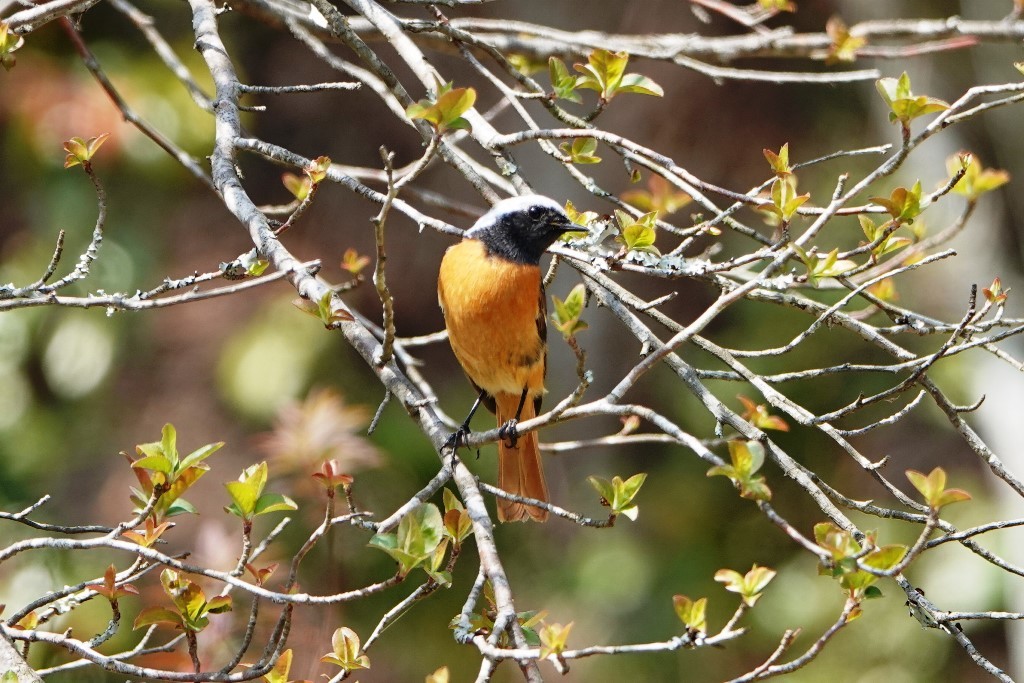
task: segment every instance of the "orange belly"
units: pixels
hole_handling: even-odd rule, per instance
[[[438,285],[439,302],[444,313],[453,351],[469,378],[478,386],[492,396],[503,393],[519,396],[525,388],[532,399],[543,393],[545,366],[545,345],[538,328],[538,316],[543,316],[540,270],[538,266],[519,264],[488,255],[481,241],[468,239],[449,248],[442,259]]]

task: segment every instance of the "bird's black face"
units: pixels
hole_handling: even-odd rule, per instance
[[[558,237],[566,232],[580,228],[573,224],[559,204],[548,198],[537,194],[506,199],[498,203],[467,232],[467,237],[481,240],[490,253],[515,262],[536,265],[544,252]]]

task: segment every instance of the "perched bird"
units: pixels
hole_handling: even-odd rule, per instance
[[[546,369],[546,303],[539,262],[544,251],[564,232],[578,230],[557,202],[537,194],[506,199],[497,203],[465,233],[465,239],[447,250],[441,263],[438,281],[438,295],[453,352],[479,395],[462,427],[449,439],[456,444],[468,430],[469,422],[481,401],[496,415],[502,436],[498,443],[499,461],[498,487],[510,493],[547,502],[548,495],[535,431],[519,436],[515,424],[538,415],[543,394]],[[501,521],[547,520],[547,510],[498,498],[498,516]]]

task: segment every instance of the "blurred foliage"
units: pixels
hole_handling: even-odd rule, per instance
[[[193,548],[195,537],[233,538],[215,531],[238,527],[219,509],[229,503],[222,484],[265,455],[278,481],[274,488],[295,498],[301,523],[312,527],[322,516],[323,488],[309,478],[326,458],[354,477],[353,494],[362,507],[385,514],[414,494],[437,468],[436,455],[406,415],[394,406],[385,409],[376,433],[368,439],[364,431],[381,397],[379,386],[340,339],[290,306],[284,287],[145,315],[30,309],[0,314],[0,508],[19,510],[47,492],[54,498],[40,513],[46,521],[87,520],[106,524],[129,516],[131,474],[117,453],[152,438],[164,422],[179,424],[191,444],[224,439],[229,446],[199,487],[200,518],[167,533],[177,548]],[[740,600],[714,581],[722,567],[771,566],[778,572],[751,614],[753,629],[739,644],[720,650],[580,660],[565,681],[713,681],[755,666],[783,628],[800,627],[809,635],[826,627],[841,607],[843,591],[827,577],[813,578],[812,559],[799,554],[722,478],[706,478],[707,466],[679,448],[652,444],[631,452],[616,448],[581,459],[554,458],[559,497],[593,517],[606,513],[586,477],[641,470],[649,474],[637,499],[644,512],[634,523],[603,530],[580,529],[556,519],[544,527],[500,527],[521,608],[548,611],[548,648],[575,642],[644,642],[683,632],[673,595],[705,596],[708,628],[722,625]],[[0,227],[0,282],[31,282],[49,260],[58,227],[68,230],[68,254],[85,245],[97,210],[89,183],[63,172],[63,139],[111,133],[94,161],[110,193],[111,218],[102,256],[83,290],[130,291],[230,259],[247,245],[244,235],[197,182],[128,124],[55,35],[19,48],[17,67],[5,75],[0,108],[0,179],[6,195]],[[718,155],[699,147],[700,137],[721,139],[691,125],[647,122],[638,135],[664,138],[695,156],[699,170],[729,178],[736,187],[765,173],[758,149],[791,140],[801,159],[838,147],[864,129],[869,96],[795,86],[775,93],[745,83],[729,90],[736,102],[757,102],[759,123]],[[864,608],[887,628],[861,618],[809,668],[787,681],[963,681],[961,662],[950,662],[948,645],[903,616],[903,599],[890,588]],[[212,141],[212,123],[146,47],[115,34],[91,47],[126,100],[189,152],[202,158]],[[452,681],[468,680],[476,670],[476,654],[442,637],[411,657],[407,646],[446,629],[475,573],[468,561],[450,578],[456,590],[440,591],[394,624],[374,652],[372,669],[358,672],[363,682],[421,680],[446,664]],[[328,669],[317,664],[334,632],[333,656],[351,669],[363,664],[351,647],[410,587],[402,586],[351,606],[297,611],[290,677],[314,679]],[[345,529],[310,558],[300,581],[305,588],[341,589],[377,581],[395,569],[387,554],[366,552],[368,533]],[[110,559],[45,552],[11,561],[0,575],[0,604],[103,574]],[[577,88],[592,89],[608,100],[618,92],[661,93],[652,79],[632,73],[610,52],[596,65],[549,65],[560,98],[579,99]],[[807,321],[793,312],[738,304],[714,331],[723,345],[787,343]],[[689,209],[686,197],[652,180],[629,200],[650,214],[621,226],[624,249],[656,252],[654,216]],[[966,577],[935,552],[916,567],[918,583],[976,591],[975,604],[999,608],[1001,597],[992,566]],[[785,505],[794,486],[775,470],[759,471],[749,450],[726,476],[757,491],[762,475],[786,517],[808,534],[818,519]],[[863,478],[816,437],[780,432],[772,436],[826,479]],[[934,449],[943,460],[955,460],[935,434],[935,417],[915,415],[902,442],[872,436],[874,449],[915,465],[915,450]],[[366,244],[366,236],[322,213],[301,228],[309,253]],[[433,282],[412,282],[408,299],[398,298],[400,330],[433,331],[441,324],[433,303]],[[459,414],[472,397],[447,354],[438,352],[427,365],[447,409]],[[894,78],[881,92],[898,122],[941,102],[918,97]],[[779,179],[772,195],[782,219],[793,219],[793,204],[808,195],[820,203],[832,187],[801,186]],[[278,73],[264,62],[283,47],[235,30],[230,39],[246,45],[247,68],[260,76]],[[816,403],[838,405],[885,386],[881,376],[876,384],[815,383]],[[110,608],[95,600],[54,624],[86,633],[101,630]],[[714,428],[689,396],[677,396],[671,416],[696,434],[710,434]],[[820,366],[841,351],[836,335],[811,337],[802,348],[804,366]],[[462,128],[459,106],[444,108],[439,100],[411,113],[443,129]],[[761,400],[752,386],[711,382],[718,394],[752,396],[734,407],[757,411]],[[1002,183],[978,167],[956,189],[968,195]],[[331,120],[338,145],[378,142],[345,140],[362,135],[361,123]],[[707,294],[689,283],[686,298],[665,308],[679,320]],[[54,675],[56,683],[124,680],[94,671]],[[631,509],[620,479],[598,485],[602,497]],[[303,537],[289,531],[268,561],[287,561]],[[858,46],[835,24],[835,59],[846,60]],[[178,55],[192,65],[198,61],[186,26],[174,44]],[[808,277],[840,273],[827,256],[807,263]],[[566,151],[580,164],[597,160],[583,137]],[[949,512],[957,523],[983,517],[985,502]],[[469,464],[485,478],[493,477],[493,447]],[[717,98],[714,84],[701,82],[686,96],[696,102]],[[666,385],[654,371],[638,390],[657,395]],[[394,258],[419,246],[408,239],[393,241]],[[147,601],[163,592],[149,579],[138,587]],[[99,7],[88,23],[121,25]],[[908,217],[904,195],[890,198],[898,219]],[[750,366],[765,372],[780,367],[775,359],[759,359]],[[983,491],[982,484],[958,472],[958,486]],[[142,601],[125,595],[126,612],[135,619]],[[849,218],[849,245],[861,240],[862,228]],[[742,129],[724,113],[715,131]],[[880,538],[901,530],[875,519]],[[124,647],[134,636],[121,633],[108,646]],[[971,636],[999,641],[995,627]],[[373,297],[352,299],[373,314]],[[791,393],[798,403],[808,398],[798,382]],[[514,667],[505,665],[502,680],[516,680]],[[801,635],[793,646],[799,652],[813,636]],[[926,185],[946,176],[930,168]],[[926,285],[904,295],[921,301]],[[849,362],[878,360],[865,351]],[[552,386],[554,396],[572,384]]]

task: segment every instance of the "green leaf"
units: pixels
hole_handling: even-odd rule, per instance
[[[359,254],[354,248],[348,248],[344,253],[340,264],[342,269],[354,276],[358,276],[363,269],[370,264],[371,260],[368,256]]]
[[[453,88],[450,82],[440,87],[435,101],[427,98],[409,106],[406,111],[407,116],[412,120],[421,119],[431,124],[440,135],[451,130],[464,129],[469,129],[471,124],[461,116],[471,109],[476,99],[476,91],[472,88]]]
[[[758,0],[758,5],[765,10],[775,13],[776,12],[796,12],[796,4],[790,0]]]
[[[739,394],[738,398],[744,406],[744,411],[741,416],[754,426],[760,429],[768,429],[782,431],[789,431],[789,425],[780,417],[771,415],[766,405],[757,403],[745,396]]]
[[[189,502],[183,499],[178,498],[172,503],[166,507],[165,517],[171,517],[183,514],[198,514],[197,508]]]
[[[447,666],[442,666],[431,674],[426,677],[425,683],[449,683],[450,679],[449,670]]]
[[[588,480],[601,496],[602,504],[609,507],[612,515],[624,515],[634,522],[638,515],[638,508],[633,502],[635,498],[647,477],[647,473],[638,473],[626,480],[622,480],[620,476],[614,476],[611,481],[591,475]]]
[[[599,218],[597,212],[587,211],[578,211],[571,201],[567,201],[565,205],[565,210],[567,215],[574,224],[581,226],[581,230],[563,233],[560,238],[563,241],[568,242],[576,240],[584,239],[589,236],[589,225]]]
[[[293,500],[283,494],[271,492],[261,495],[256,504],[255,513],[256,516],[278,511],[296,510],[298,506]]]
[[[304,200],[309,194],[313,184],[311,180],[307,175],[299,176],[295,174],[286,172],[281,177],[282,184],[294,197],[300,201]]]
[[[545,62],[534,60],[531,56],[520,53],[511,53],[506,55],[507,62],[515,69],[524,75],[530,76],[544,70]]]
[[[908,548],[903,545],[893,544],[880,547],[870,553],[861,561],[868,566],[883,571],[888,571],[899,564],[906,555]]]
[[[540,646],[540,658],[543,659],[561,654],[566,648],[568,638],[573,626],[573,622],[565,625],[559,624],[546,624],[539,630]]]
[[[205,603],[205,611],[209,613],[221,613],[231,611],[232,607],[232,600],[230,596],[224,595],[219,595],[211,599]]]
[[[582,102],[582,99],[576,91],[577,77],[571,74],[564,62],[556,57],[553,56],[548,59],[549,75],[556,98],[578,103]]]
[[[830,522],[823,522],[815,525],[814,532],[816,543],[821,547],[831,553],[834,561],[838,562],[852,555],[860,554],[861,546],[848,531],[841,529]]]
[[[777,154],[769,149],[763,149],[763,153],[772,170],[777,176],[781,177],[792,174],[789,159],[789,150],[788,143],[785,143]]]
[[[160,625],[165,625],[180,629],[184,629],[184,623],[180,614],[167,608],[153,606],[143,609],[138,614],[133,624],[133,629],[137,629],[155,624]]]
[[[1007,171],[998,169],[984,168],[976,155],[965,152],[961,153],[947,160],[947,168],[951,175],[957,173],[963,167],[964,175],[953,187],[954,192],[965,197],[971,202],[977,201],[980,196],[996,189],[1008,183],[1010,179],[1010,175]]]
[[[622,77],[619,87],[616,92],[629,92],[654,96],[662,97],[664,94],[663,88],[650,78],[637,74],[627,74]]]
[[[106,133],[91,138],[87,141],[78,136],[64,142],[64,149],[68,153],[63,167],[68,168],[89,163],[96,152],[109,137],[110,133]],[[0,35],[6,43],[6,25],[4,25]],[[9,52],[0,49],[0,54]],[[8,68],[5,62],[4,66]]]
[[[835,277],[844,273],[856,267],[856,263],[850,260],[837,260],[838,252],[838,247],[827,254],[825,259],[819,263],[815,271],[815,276],[819,278],[826,277]]]
[[[472,521],[467,511],[463,510],[453,509],[446,511],[443,518],[445,533],[457,544],[461,544],[468,536],[472,534]]]
[[[384,551],[393,557],[399,565],[399,574],[405,575],[418,566],[425,564],[432,556],[444,536],[444,521],[437,507],[432,504],[425,503],[416,507],[402,519],[395,533],[377,534],[370,539],[369,545]]]
[[[918,180],[911,189],[900,187],[895,188],[891,193],[889,198],[879,197],[873,197],[869,200],[880,205],[891,215],[894,220],[903,223],[911,223],[922,211],[921,199],[922,191],[921,184]]]
[[[621,199],[642,211],[649,212],[654,212],[658,215],[670,215],[680,210],[692,202],[692,198],[687,193],[677,189],[662,176],[652,173],[647,180],[647,190],[630,190],[621,194]]]
[[[594,154],[597,147],[597,139],[589,137],[574,138],[571,144],[567,142],[561,143],[559,147],[563,154],[567,156],[572,163],[581,164],[595,164],[600,162],[602,159]]]
[[[1003,290],[1000,277],[995,277],[991,285],[987,288],[982,289],[983,294],[988,302],[995,305],[1002,304],[1007,300],[1010,289]]]
[[[905,126],[913,119],[924,115],[941,111],[949,108],[949,103],[939,99],[925,96],[916,96],[912,93],[909,75],[905,71],[898,79],[890,78],[882,78],[876,82],[876,88],[890,109],[889,118],[891,122],[899,122]]]
[[[635,219],[626,212],[616,209],[614,213],[617,222],[620,228],[620,235],[615,239],[626,247],[627,252],[633,251],[651,253],[660,256],[660,251],[655,247],[657,212],[653,211],[645,214]]]
[[[170,522],[164,522],[157,525],[152,515],[146,518],[145,522],[144,531],[140,532],[132,530],[123,532],[123,536],[136,543],[145,547],[151,547],[170,526]]]
[[[137,460],[132,463],[133,468],[145,469],[167,475],[171,475],[175,466],[169,459],[162,455],[153,455],[151,456],[146,456]]]
[[[946,489],[946,471],[940,467],[936,467],[927,475],[915,470],[907,470],[906,475],[912,484],[921,494],[930,507],[936,510],[953,503],[966,501],[971,499],[970,494],[961,489]]]
[[[273,668],[262,677],[267,683],[289,683],[289,676],[293,655],[293,651],[289,648],[282,652],[275,663]]]
[[[308,177],[312,185],[316,185],[322,182],[326,178],[332,162],[329,156],[323,155],[312,159],[310,163],[303,168],[304,175]]]
[[[763,464],[765,457],[764,447],[758,442],[754,441],[732,440],[728,442],[731,464],[713,467],[708,470],[705,476],[726,476],[739,488],[741,497],[753,500],[762,500],[766,501],[771,499],[771,492],[765,481],[764,477],[756,474]]]
[[[334,290],[327,290],[316,303],[301,298],[293,301],[294,305],[302,311],[319,319],[326,328],[330,329],[339,323],[353,321],[354,319],[335,299],[335,294]]]
[[[231,610],[231,600],[229,596],[217,596],[208,601],[201,587],[176,571],[168,568],[161,573],[161,582],[165,592],[171,599],[176,611],[167,610],[155,611],[150,623],[158,623],[154,619],[160,619],[159,623],[169,623],[183,629],[195,632],[203,630],[209,623],[207,615],[211,613],[218,613]],[[140,618],[149,611],[145,609]],[[139,618],[136,622],[138,628]]]
[[[230,511],[247,520],[251,520],[255,513],[257,503],[266,484],[268,473],[266,461],[245,468],[237,481],[224,484],[233,500],[233,507]]]
[[[801,259],[807,268],[807,280],[816,286],[820,279],[828,277],[837,277],[858,266],[854,261],[846,259],[838,260],[838,248],[834,249],[823,258],[813,251],[805,251],[795,244],[790,245]]]
[[[335,631],[332,637],[332,651],[321,658],[322,662],[334,664],[347,671],[370,668],[370,662],[367,656],[360,654],[360,640],[357,634],[351,629],[347,627],[341,627]]]
[[[603,504],[610,505],[612,500],[614,499],[614,490],[610,481],[596,476],[590,476],[586,479],[597,491],[601,497]]]
[[[783,221],[788,222],[795,216],[801,206],[810,198],[810,194],[796,195],[797,177],[789,173],[776,178],[773,182],[770,193],[771,199],[771,204],[761,206],[762,209],[775,215]]]
[[[769,568],[754,565],[744,576],[733,570],[725,569],[717,571],[713,579],[724,584],[726,590],[740,594],[747,605],[752,607],[760,597],[765,588],[775,576],[776,572]]]
[[[105,571],[102,583],[86,585],[86,588],[91,590],[113,602],[128,595],[138,595],[138,590],[131,584],[116,585],[116,568],[112,563]],[[146,519],[151,520],[151,517]]]
[[[586,288],[581,282],[571,290],[564,301],[552,294],[554,313],[551,318],[555,326],[563,335],[567,339],[588,328],[588,324],[581,319],[586,297]]]
[[[865,37],[851,35],[845,22],[838,16],[833,16],[826,23],[826,33],[831,38],[831,43],[826,61],[827,64],[842,63],[850,63],[855,61],[859,50],[866,45],[868,41]]]
[[[161,452],[163,453],[176,464],[180,461],[176,445],[176,430],[171,423],[166,423],[162,429],[160,445]]]
[[[621,82],[629,57],[626,52],[613,52],[603,49],[596,49],[590,54],[586,65],[578,64],[574,65],[574,69],[581,74],[577,81],[577,87],[598,91],[602,99],[609,100],[614,96]]]
[[[652,80],[639,74],[624,74],[629,58],[628,52],[613,52],[603,49],[596,49],[589,55],[587,64],[575,64],[574,69],[580,74],[575,83],[575,87],[596,90],[603,101],[609,101],[619,92],[630,92],[658,96],[663,96],[663,89]]]
[[[679,618],[687,628],[688,631],[694,631],[702,634],[706,633],[707,627],[706,612],[707,598],[700,598],[696,600],[691,600],[688,596],[682,595],[674,595],[673,600],[674,610]]]

